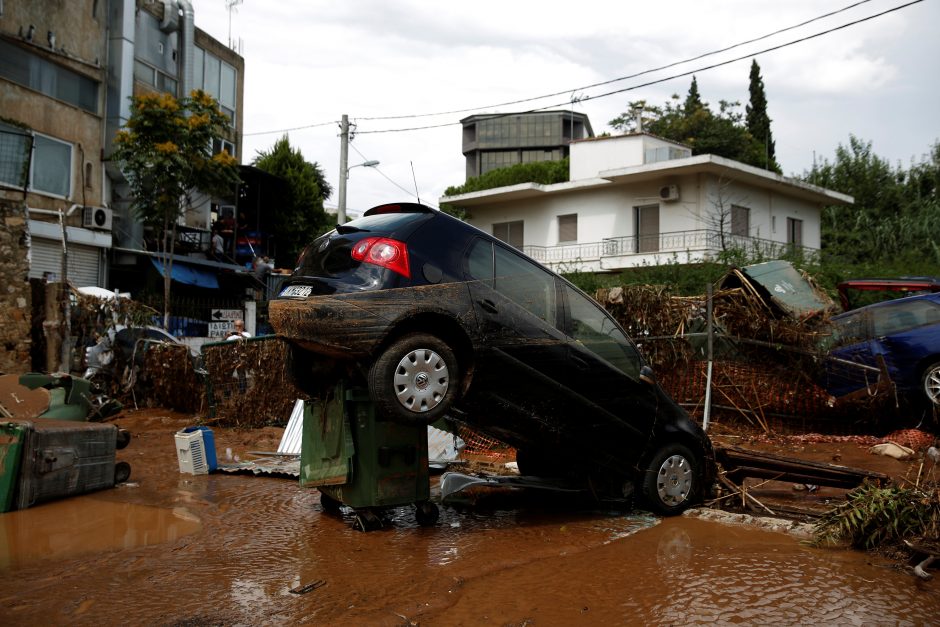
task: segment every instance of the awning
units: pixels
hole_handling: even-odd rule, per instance
[[[190,264],[174,260],[172,264],[171,273],[171,279],[180,283],[211,289],[219,289],[216,273]],[[164,264],[158,259],[151,256],[150,260],[161,275],[164,275]]]

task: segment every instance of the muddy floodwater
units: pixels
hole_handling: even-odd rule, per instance
[[[0,515],[0,624],[107,624],[208,625],[222,624],[533,625],[608,624],[937,624],[940,613],[940,584],[920,581],[889,563],[862,553],[811,548],[788,535],[688,518],[659,519],[648,515],[572,508],[555,502],[501,499],[495,508],[442,508],[440,522],[429,529],[417,525],[410,507],[393,511],[386,529],[365,533],[352,530],[352,514],[332,515],[322,511],[317,490],[301,489],[290,479],[220,474],[196,477],[178,474],[172,439],[156,432],[135,440],[121,455],[135,467],[131,485]]]

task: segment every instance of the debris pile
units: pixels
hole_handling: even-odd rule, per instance
[[[834,364],[825,358],[831,333],[830,319],[836,305],[807,278],[785,262],[770,262],[731,271],[718,285],[712,297],[713,349],[712,410],[726,416],[741,419],[767,432],[788,432],[815,429],[831,432],[851,432],[873,424],[858,425],[857,420],[873,421],[890,412],[895,401],[890,385],[874,385],[879,374],[853,368],[853,364]],[[676,296],[667,287],[643,285],[598,290],[595,296],[636,341],[666,391],[695,415],[703,415],[706,386],[708,321],[706,296]],[[841,368],[840,376],[872,377],[865,394],[852,399],[833,399],[820,385],[834,368]]]
[[[283,339],[273,336],[262,337],[211,343],[203,346],[209,420],[222,426],[244,428],[252,428],[285,423],[297,398],[309,400],[309,396],[295,386],[291,370],[290,347]]]
[[[188,346],[165,343],[153,343],[145,353],[143,364],[137,379],[137,384],[134,388],[134,397],[138,404],[167,407],[178,411],[195,413],[204,411],[206,403],[204,376],[195,369]]]

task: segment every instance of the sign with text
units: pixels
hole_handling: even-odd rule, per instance
[[[232,321],[221,321],[217,322],[208,322],[208,337],[213,338],[224,338],[228,336],[234,328]]]
[[[231,321],[244,319],[243,312],[241,309],[213,309],[211,315],[211,321],[220,321],[224,320]]]

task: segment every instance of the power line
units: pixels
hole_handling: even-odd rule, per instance
[[[420,201],[420,199],[415,192],[410,191],[406,188],[399,184],[388,176],[377,166],[372,166],[377,172],[396,187],[415,199]],[[354,144],[350,143],[350,147],[365,161],[369,161],[371,160],[356,148]]]
[[[662,83],[720,67],[811,40],[900,10],[924,1],[925,0],[913,0],[905,4],[804,37],[734,58],[663,78],[591,96],[582,96],[581,101],[594,100]],[[395,129],[386,129],[366,131],[359,131],[360,134],[368,134],[389,133],[422,130],[458,125],[459,121],[455,122]],[[571,103],[566,101],[528,110],[524,113],[535,112],[553,108],[566,106]],[[516,115],[512,114],[497,114],[492,117],[502,117],[508,115]]]
[[[719,54],[781,34],[788,31],[797,29],[812,23],[852,9],[867,3],[872,0],[861,0],[842,8],[823,14],[797,24],[786,27],[761,36],[731,45],[724,48],[700,54],[696,56],[632,74],[572,89],[567,89],[540,96],[505,102],[487,106],[461,109],[443,112],[433,113],[392,116],[363,117],[357,118],[366,121],[404,119],[456,114],[515,105],[553,97],[576,91],[585,90],[639,77],[648,74],[657,72]]]
[[[243,137],[280,133],[284,133],[292,131],[301,130],[331,125],[340,123],[339,119],[331,121],[289,128],[267,131],[243,133]]]
[[[812,23],[847,11],[872,1],[870,0],[861,0],[841,8],[775,31],[713,51],[703,53],[696,56],[632,74],[572,89],[567,89],[549,94],[484,106],[432,113],[389,116],[360,117],[359,120],[370,121],[421,118],[472,112],[532,102],[573,92],[603,86],[657,72],[719,54],[772,37],[779,34],[800,28]],[[243,136],[254,136],[303,130],[335,124],[340,124],[337,120],[288,128],[258,132],[244,133]],[[452,122],[429,125],[407,130],[439,128],[457,124]],[[373,132],[386,132],[384,131],[369,131]]]

